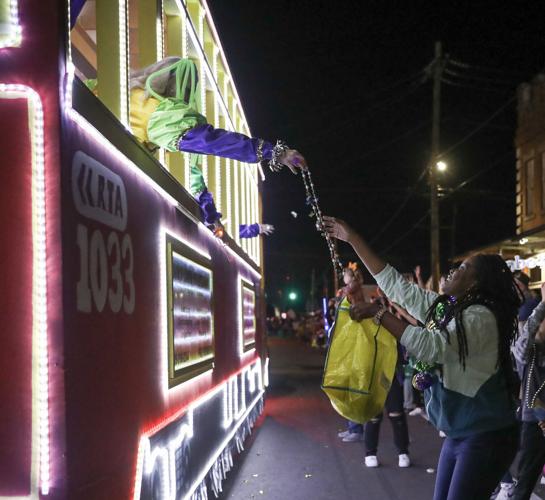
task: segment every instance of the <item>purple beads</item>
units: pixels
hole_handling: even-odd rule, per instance
[[[434,381],[432,374],[428,372],[420,372],[415,374],[412,380],[412,384],[415,389],[422,391],[432,386]]]

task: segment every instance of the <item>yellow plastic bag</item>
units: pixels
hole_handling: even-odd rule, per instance
[[[329,398],[336,411],[344,417],[355,422],[364,423],[379,414],[382,410],[394,375],[397,359],[397,346],[395,338],[384,327],[375,325],[370,318],[360,322],[354,321],[349,316],[350,303],[344,298],[338,309],[324,370],[322,388]]]

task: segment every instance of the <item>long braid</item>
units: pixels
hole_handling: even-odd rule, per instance
[[[515,385],[510,358],[510,345],[515,341],[518,334],[518,309],[522,302],[522,295],[512,277],[510,270],[499,255],[476,254],[473,258],[476,276],[476,284],[468,290],[454,302],[446,295],[440,295],[434,302],[428,312],[426,319],[427,323],[431,322],[446,334],[447,340],[450,344],[450,335],[446,327],[451,320],[455,320],[458,348],[459,362],[465,370],[466,364],[466,358],[469,354],[467,337],[463,323],[463,311],[472,305],[482,305],[490,309],[496,319],[498,330],[498,356],[496,366],[503,372],[511,390]],[[437,311],[444,307],[444,315],[440,318]]]

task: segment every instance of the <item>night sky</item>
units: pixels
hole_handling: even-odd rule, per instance
[[[429,268],[429,190],[425,178],[416,183],[430,158],[432,85],[424,70],[434,58],[434,42],[439,39],[450,59],[441,98],[441,148],[449,165],[448,173],[441,176],[440,185],[448,191],[472,179],[441,202],[441,249],[445,269],[451,256],[515,234],[515,155],[513,143],[516,124],[516,88],[545,68],[544,8],[537,2],[420,2],[360,1],[356,2],[208,0],[252,133],[272,141],[280,137],[307,157],[323,213],[343,218],[360,231],[381,255],[405,272],[421,264],[427,276]],[[324,277],[331,279],[331,267],[325,240],[318,235],[306,205],[303,182],[286,170],[277,175],[267,171],[264,189],[264,222],[276,225],[276,234],[265,238],[265,267],[269,302],[280,303],[278,291],[297,290],[302,295],[301,308],[309,293],[311,271],[315,270],[317,287],[321,289]],[[343,262],[355,258],[348,245],[339,244]]]

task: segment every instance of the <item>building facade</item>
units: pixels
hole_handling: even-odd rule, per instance
[[[539,288],[545,280],[545,75],[539,74],[531,82],[520,85],[517,92],[517,126],[515,136],[516,160],[516,231],[512,238],[482,247],[458,256],[453,260],[460,261],[475,252],[489,252],[498,253],[505,258],[512,270],[522,270],[531,277],[531,288]]]

